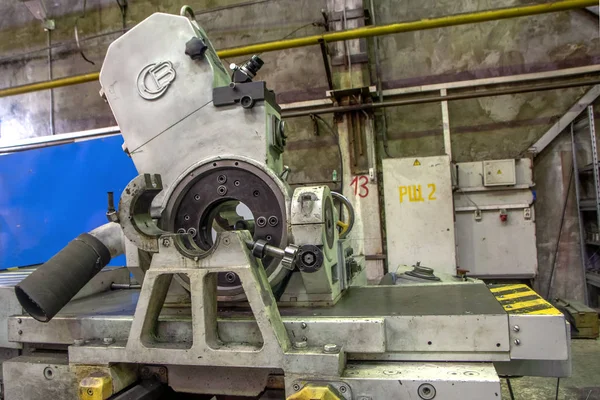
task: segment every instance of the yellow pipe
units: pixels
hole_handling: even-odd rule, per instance
[[[0,97],[4,97],[38,91],[79,84],[99,80],[99,72],[86,74],[68,77],[47,81],[7,88],[3,89],[0,89]]]
[[[452,26],[519,17],[577,9],[597,5],[599,0],[564,0],[555,2],[536,5],[518,7],[455,15],[409,22],[404,22],[379,26],[371,26],[335,32],[331,32],[299,38],[275,41],[232,48],[217,51],[218,57],[225,58],[307,46],[319,44],[320,40],[331,42],[363,38],[368,37]],[[0,98],[20,94],[94,81],[99,78],[99,73],[86,74],[30,84],[0,90]]]
[[[283,40],[226,49],[217,52],[220,58],[225,58],[260,53],[319,44],[320,40],[331,42],[355,39],[375,36],[430,29],[467,24],[534,15],[568,10],[598,5],[598,0],[566,0],[555,2],[529,6],[518,7],[455,15],[409,22],[403,22],[380,26],[368,26],[344,31],[332,32],[299,38]]]

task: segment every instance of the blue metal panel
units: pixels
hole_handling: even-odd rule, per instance
[[[107,191],[114,191],[117,206],[120,194],[131,179],[137,175],[133,162],[121,149],[122,141],[121,135],[8,154],[0,156],[0,269],[43,263],[77,236],[107,222],[105,214],[107,206]],[[124,255],[112,261],[110,265],[125,265]]]

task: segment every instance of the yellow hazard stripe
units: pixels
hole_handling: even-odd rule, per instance
[[[550,307],[552,308],[542,310],[532,311],[527,312],[528,315],[563,315],[563,313],[557,309],[553,307]]]
[[[512,314],[543,315],[563,315],[560,311],[554,307],[526,285],[522,284],[513,284],[511,285],[500,285],[491,287],[490,290],[503,307],[506,312]]]
[[[552,307],[549,303],[544,300],[540,298],[540,299],[531,300],[527,301],[518,301],[513,303],[509,303],[504,305],[504,308],[510,310],[519,310],[525,308],[541,305],[547,305],[551,307]]]
[[[529,289],[526,285],[520,284],[516,284],[512,285],[503,285],[495,287],[490,288],[490,291],[494,293],[512,290],[519,289],[527,288]]]
[[[527,292],[521,292],[504,294],[502,293],[498,294],[498,293],[495,294],[496,298],[503,301],[506,300],[521,298],[528,296],[536,295],[534,291],[533,294],[531,290]]]

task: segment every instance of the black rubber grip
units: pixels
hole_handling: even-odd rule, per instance
[[[42,322],[48,322],[111,260],[110,251],[102,242],[90,234],[85,233],[80,235],[45,263],[40,266],[32,273],[15,287],[16,296],[22,307],[35,319]]]

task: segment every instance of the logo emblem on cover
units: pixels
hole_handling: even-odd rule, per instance
[[[162,61],[164,62],[150,64],[143,68],[139,74],[137,80],[137,86],[139,95],[146,100],[155,100],[162,96],[176,77],[176,73],[171,62],[169,61]]]

